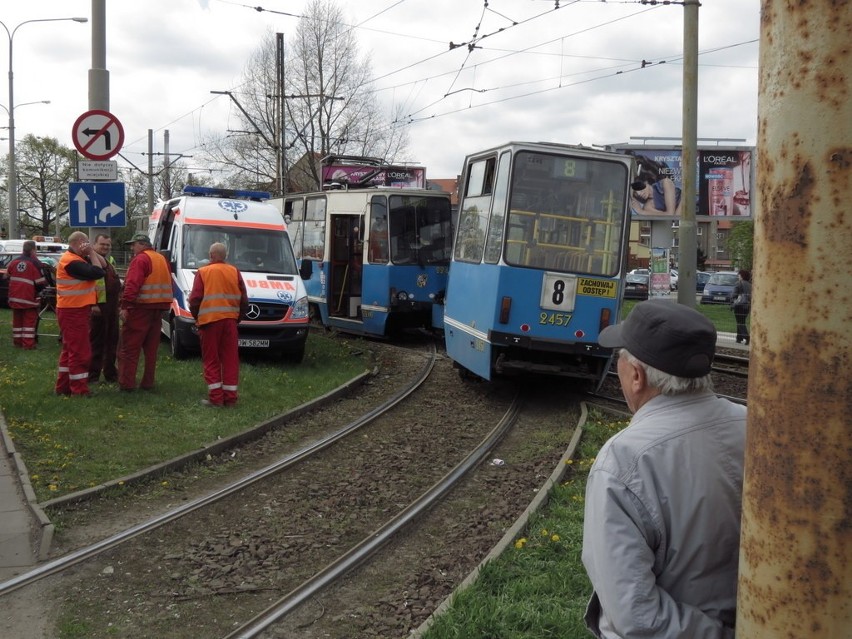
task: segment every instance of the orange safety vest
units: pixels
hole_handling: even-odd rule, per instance
[[[240,313],[241,291],[239,285],[238,270],[233,266],[223,262],[215,262],[198,269],[197,274],[202,278],[204,293],[198,312],[197,323],[200,326],[224,319],[238,319]]]
[[[69,250],[62,255],[58,264],[56,278],[57,308],[77,308],[94,305],[97,301],[95,286],[95,280],[82,280],[76,279],[65,270],[69,264],[75,261],[87,263],[84,259]]]
[[[152,249],[148,249],[144,251],[150,259],[152,267],[152,271],[144,280],[135,303],[140,304],[167,304],[171,303],[173,296],[172,292],[171,275],[168,263],[164,257]]]

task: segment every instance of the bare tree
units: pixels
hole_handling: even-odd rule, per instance
[[[385,114],[369,85],[371,69],[368,57],[360,59],[357,41],[350,28],[344,24],[342,12],[333,0],[314,0],[309,3],[284,56],[284,88],[276,85],[276,34],[269,33],[246,66],[242,87],[231,94],[238,105],[239,130],[229,132],[229,136],[206,140],[205,149],[210,159],[231,168],[231,185],[249,185],[279,192],[276,178],[282,158],[287,171],[287,191],[317,189],[321,181],[318,159],[330,154],[365,155],[390,160],[404,153],[407,142],[406,130],[391,126],[392,114]],[[277,107],[283,89],[284,118]]]

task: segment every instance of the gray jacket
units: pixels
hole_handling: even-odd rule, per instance
[[[591,469],[586,490],[582,559],[595,590],[585,617],[587,626],[596,637],[607,639],[645,637],[660,639],[731,639],[734,635],[746,417],[746,408],[708,393],[654,397],[637,411],[628,427],[611,438],[602,448]]]

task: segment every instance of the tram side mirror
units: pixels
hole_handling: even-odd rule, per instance
[[[304,280],[308,280],[311,278],[313,269],[313,260],[303,260],[299,268],[300,277]]]

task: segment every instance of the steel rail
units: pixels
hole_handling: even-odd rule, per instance
[[[430,508],[450,490],[473,468],[478,464],[516,422],[524,399],[516,394],[510,407],[495,427],[468,456],[423,494],[397,515],[312,577],[285,595],[275,603],[229,634],[223,639],[253,639],[303,603],[309,598],[367,560],[404,527]]]
[[[161,527],[188,514],[240,491],[320,451],[376,419],[408,397],[424,383],[434,368],[438,356],[433,344],[427,361],[412,382],[387,401],[331,434],[310,444],[303,448],[208,495],[189,502],[91,545],[71,552],[6,581],[0,584],[0,596],[4,595],[75,565],[128,541],[133,538]]]

